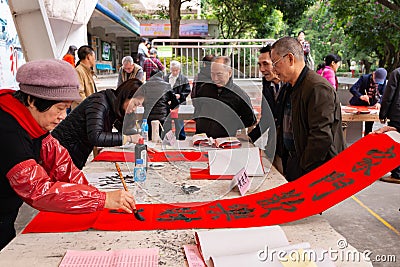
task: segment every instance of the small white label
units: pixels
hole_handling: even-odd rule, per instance
[[[249,189],[251,184],[251,181],[248,176],[244,168],[243,168],[234,176],[233,180],[235,180],[240,192],[243,197]]]

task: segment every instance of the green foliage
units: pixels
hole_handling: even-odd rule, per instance
[[[293,26],[295,22],[299,19],[304,11],[316,1],[314,0],[291,0],[291,1],[277,0],[202,0],[201,3],[204,14],[203,17],[209,19],[217,19],[219,23],[221,38],[227,39],[230,38],[234,39],[239,38],[278,38],[287,32],[288,26]]]
[[[155,11],[154,15],[155,15],[160,19],[169,19],[170,17],[169,10],[167,6],[160,4],[157,5],[158,10]]]
[[[262,23],[257,24],[255,27],[256,32],[254,38],[264,39],[265,38],[272,38],[277,39],[282,36],[287,32],[288,28],[287,23],[286,25],[283,21],[283,13],[277,10],[272,10],[271,14],[268,16],[268,20],[267,20]]]
[[[306,34],[306,39],[310,42],[311,48],[311,53],[315,61],[316,65],[323,62],[324,57],[329,54],[332,53],[340,55],[344,61],[349,54],[346,50],[345,41],[343,30],[339,27],[337,27],[337,21],[329,9],[329,4],[323,1],[318,1],[317,3],[308,9],[298,22],[294,29],[296,30],[291,34],[296,38],[299,31],[304,30]]]
[[[170,63],[173,59],[181,63],[182,65],[182,71],[181,69],[182,74],[189,77],[193,77],[199,72],[198,67],[198,59],[193,57],[178,56],[174,54],[173,54],[172,58],[160,58],[160,61],[164,64],[165,61],[165,66],[168,74],[169,71],[170,73],[169,65],[170,67]],[[187,64],[190,68],[188,69],[184,68]]]
[[[305,11],[317,1],[313,0],[290,0],[292,1],[284,0],[270,0],[266,2],[270,5],[283,13],[283,20],[291,27],[296,24],[296,23]]]
[[[330,9],[336,16],[338,20],[338,24],[344,29],[344,34],[347,35],[354,44],[356,50],[361,51],[373,58],[377,60],[380,67],[385,67],[390,71],[399,66],[400,50],[400,20],[399,1],[379,1],[365,0],[361,3],[351,2],[343,0],[332,0]],[[379,3],[392,3],[391,9]]]
[[[399,56],[398,50],[400,37],[397,28],[399,17],[398,11],[394,11],[387,8],[377,2],[370,1],[356,2],[351,2],[343,0],[318,0],[315,5],[309,8],[294,27],[295,31],[292,33],[295,37],[299,30],[305,30],[306,34],[306,38],[311,44],[312,53],[316,63],[322,63],[325,56],[330,53],[341,55],[344,65],[340,68],[345,71],[349,71],[350,61],[355,60],[356,62],[365,61],[374,69],[380,66],[385,66],[390,72],[397,64]]]
[[[256,28],[260,25],[264,25],[268,23],[270,13],[271,15],[272,10],[271,6],[267,6],[264,1],[234,0],[209,0],[203,2],[202,6],[206,11],[208,10],[219,22],[220,34],[222,38],[227,39],[231,38],[235,39],[244,38],[250,38],[255,36],[256,32]]]

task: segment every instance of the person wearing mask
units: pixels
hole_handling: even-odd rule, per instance
[[[80,84],[79,89],[79,93],[81,96],[81,101],[74,101],[70,108],[74,109],[81,102],[87,97],[97,91],[93,76],[95,75],[93,69],[95,65],[96,56],[94,51],[92,47],[85,45],[78,48],[78,56],[79,60],[76,67],[76,71],[77,71]]]
[[[137,143],[140,137],[139,134],[125,132],[122,128],[127,107],[132,100],[135,104],[134,107],[141,105],[144,99],[142,95],[136,93],[143,82],[136,79],[129,79],[123,83],[115,90],[111,89],[103,90],[93,94],[87,98],[77,107],[52,131],[52,135],[67,149],[74,163],[79,169],[83,168],[90,154],[95,147],[107,147],[120,146],[128,142],[133,143]],[[114,126],[119,132],[113,131]]]
[[[337,71],[341,64],[341,57],[335,54],[328,54],[325,58],[323,63],[316,72],[319,74],[326,79],[327,79],[330,84],[337,90],[338,90],[338,80],[336,74]]]
[[[276,152],[273,165],[282,173],[285,168],[281,165],[287,161],[285,160],[281,160],[287,158],[283,153],[282,146],[276,143],[276,136],[282,131],[281,126],[283,109],[282,104],[285,92],[286,84],[281,81],[274,71],[270,55],[271,47],[270,44],[260,49],[260,53],[258,57],[258,67],[263,76],[262,81],[263,88],[262,91],[261,115],[259,123],[255,127],[248,135],[253,143],[257,141],[265,131],[269,128],[271,115],[270,114],[272,111],[272,118],[275,124],[276,133],[270,133],[268,143],[276,145],[275,147],[267,147],[266,149],[267,155],[272,157],[275,155],[268,155],[269,151]]]
[[[127,56],[122,59],[122,66],[119,71],[118,81],[117,83],[117,87],[127,80],[135,78],[141,81],[144,81],[144,73],[142,67],[134,62],[132,57],[131,56]]]
[[[386,79],[387,71],[383,68],[378,68],[373,73],[369,74],[362,75],[357,81],[350,89],[350,91],[353,96],[349,101],[350,105],[357,106],[367,106],[375,108],[379,110],[381,106],[382,98],[386,85]],[[364,129],[364,136],[372,132],[373,125],[374,121],[366,121]]]
[[[305,65],[303,49],[301,45],[295,38],[289,37],[283,37],[275,42],[272,46],[271,53],[272,66],[281,81],[289,83],[286,89],[285,98],[283,102],[282,134],[278,137],[282,139],[283,146],[288,156],[286,164],[285,178],[289,181],[293,181],[297,179],[328,161],[345,149],[345,144],[343,135],[339,97],[328,81],[310,69]]]
[[[66,54],[63,56],[63,60],[69,63],[74,67],[75,67],[75,55],[77,48],[76,46],[72,45],[70,45],[68,50]]]
[[[72,161],[68,152],[50,133],[66,116],[66,109],[71,105],[72,101],[80,99],[78,78],[76,72],[69,63],[61,60],[52,59],[50,60],[37,60],[26,63],[18,69],[16,79],[19,83],[19,90],[0,90],[0,157],[1,161],[0,170],[0,197],[2,204],[0,208],[0,249],[4,248],[16,235],[14,224],[20,208],[23,202],[39,210],[66,213],[87,213],[99,211],[105,208],[112,209],[120,209],[130,213],[135,209],[135,201],[132,194],[123,190],[103,192],[94,187],[89,185],[84,173],[78,169]]]
[[[188,78],[181,73],[181,66],[180,62],[174,60],[170,62],[170,68],[171,72],[164,77],[164,80],[170,84],[175,95],[180,105],[181,104],[186,104],[186,99],[190,92],[190,86]],[[186,136],[184,128],[184,121],[179,119],[173,119],[175,123],[176,131],[176,138],[180,140],[185,140]]]
[[[197,96],[192,102],[195,108],[194,119],[196,122],[196,134],[206,133],[208,137],[217,138],[221,137],[236,136],[237,131],[251,126],[256,123],[256,117],[253,111],[249,96],[237,85],[233,82],[231,62],[230,58],[226,56],[218,56],[212,61],[211,68],[211,76],[212,82],[203,83],[198,91]]]

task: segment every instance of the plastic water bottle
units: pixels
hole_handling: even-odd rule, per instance
[[[149,137],[147,119],[143,119],[142,122],[141,126],[142,136],[144,139],[145,144],[149,141]]]
[[[137,144],[135,146],[135,166],[138,159],[142,159],[143,161],[142,163],[146,170],[147,171],[148,160],[147,159],[147,146],[144,142],[144,138],[142,137],[141,136]]]
[[[136,161],[136,165],[134,168],[134,172],[135,192],[135,200],[141,202],[144,200],[145,196],[146,195],[144,189],[145,191],[146,174],[146,170],[143,164],[143,159],[137,159]]]

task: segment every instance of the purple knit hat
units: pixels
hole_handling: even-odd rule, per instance
[[[22,92],[42,99],[51,100],[68,101],[81,100],[81,96],[79,94],[79,80],[75,69],[68,63],[64,61],[55,59],[49,59],[47,60],[37,60],[29,62],[23,65],[18,69],[16,77],[17,82],[19,82],[19,87]]]

